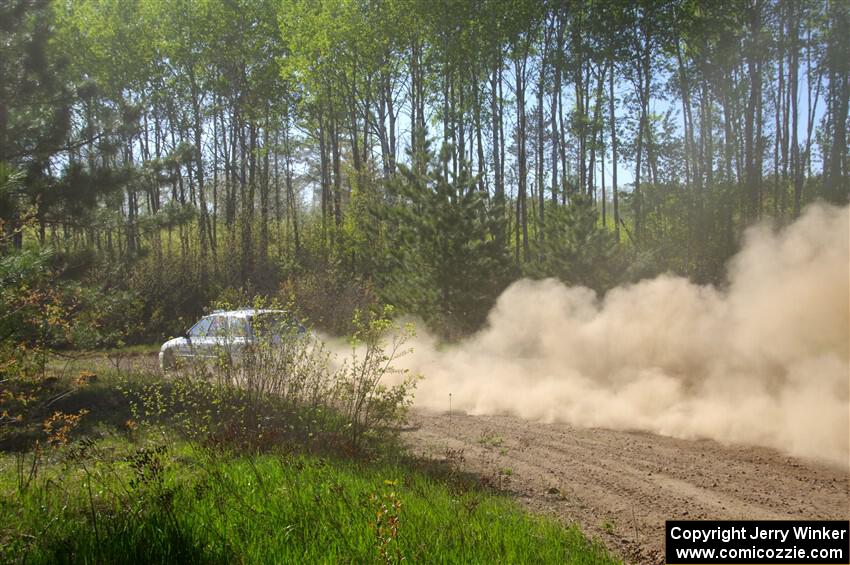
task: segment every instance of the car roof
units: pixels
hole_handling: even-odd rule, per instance
[[[242,309],[230,310],[217,310],[204,317],[208,317],[216,315],[220,316],[246,318],[259,314],[289,314],[288,311],[280,309],[265,309],[243,308]]]

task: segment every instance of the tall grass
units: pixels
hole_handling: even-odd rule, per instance
[[[419,563],[614,563],[599,546],[587,541],[578,530],[526,514],[506,498],[472,487],[441,481],[403,464],[344,461],[312,456],[276,454],[241,455],[203,450],[185,443],[169,448],[107,442],[69,449],[43,470],[39,484],[20,493],[14,480],[9,457],[3,458],[0,469],[3,561],[35,563],[167,563],[180,562],[247,563],[406,562]]]
[[[333,367],[322,345],[290,335],[281,348],[262,344],[244,352],[239,363],[219,367],[191,366],[168,376],[127,372],[117,367],[70,375],[66,370],[39,383],[15,382],[8,386],[16,416],[0,428],[0,472],[0,563],[23,563],[614,563],[599,545],[587,541],[578,530],[524,513],[514,502],[452,468],[441,469],[409,459],[393,440],[410,398],[413,379],[391,388],[381,382],[403,350],[404,335],[383,341],[391,327],[386,317],[371,317],[358,326],[349,360]]]

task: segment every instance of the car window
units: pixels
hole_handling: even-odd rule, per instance
[[[241,317],[231,317],[229,320],[229,332],[232,337],[247,337],[248,333],[248,324],[246,319]]]
[[[251,324],[253,330],[256,336],[271,335],[288,335],[297,331],[297,324],[289,315],[280,313],[262,313],[252,317]]]
[[[226,317],[222,316],[214,316],[208,330],[207,335],[211,337],[226,337],[228,334],[227,321]]]
[[[210,325],[212,320],[208,317],[203,318],[192,327],[188,332],[191,337],[202,337],[206,336]]]

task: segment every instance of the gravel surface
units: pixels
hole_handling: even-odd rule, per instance
[[[790,457],[771,449],[745,446],[729,446],[708,440],[681,440],[646,433],[580,428],[571,425],[531,422],[508,416],[475,416],[416,410],[410,414],[410,426],[402,435],[413,453],[436,459],[451,458],[464,470],[475,474],[488,484],[512,494],[534,512],[550,515],[569,523],[577,523],[585,533],[602,541],[607,547],[630,563],[663,563],[664,523],[666,519],[846,519],[850,518],[850,470]]]

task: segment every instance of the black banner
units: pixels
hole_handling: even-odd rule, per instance
[[[747,520],[737,521],[700,521],[679,520],[666,522],[666,564],[704,564],[795,564],[850,565],[850,523],[846,521]]]

